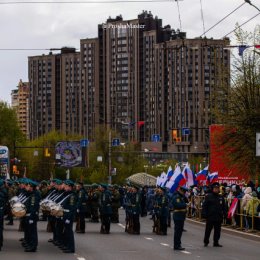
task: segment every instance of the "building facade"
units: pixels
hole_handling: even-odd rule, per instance
[[[18,122],[19,125],[21,130],[26,137],[29,138],[29,88],[29,84],[28,82],[24,82],[20,80],[16,90],[12,90],[11,95],[11,106],[16,110]]]
[[[68,134],[80,134],[89,140],[94,140],[94,130],[101,125],[115,130],[123,142],[140,142],[143,150],[161,153],[173,153],[177,159],[184,160],[191,154],[205,155],[208,151],[209,125],[215,122],[211,114],[214,101],[211,94],[218,84],[229,84],[230,66],[230,52],[226,47],[230,44],[228,39],[218,40],[202,38],[188,39],[186,33],[175,30],[168,25],[163,27],[162,20],[155,17],[149,12],[144,11],[134,20],[123,20],[122,16],[107,19],[105,23],[98,25],[98,38],[80,39],[80,54],[72,48],[62,48],[60,54],[29,57],[30,105],[30,138],[35,138],[52,130],[56,129]]]
[[[28,67],[30,91],[29,104],[29,127],[30,139],[33,139],[45,134],[53,130],[57,130],[67,134],[80,134],[79,123],[79,104],[81,78],[80,61],[80,54],[73,48],[63,47],[60,54],[49,53],[49,55],[34,56],[28,58]]]

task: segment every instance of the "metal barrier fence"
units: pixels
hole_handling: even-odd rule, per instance
[[[223,225],[242,230],[249,232],[260,232],[260,213],[256,210],[260,200],[252,198],[253,199],[242,200],[244,199],[238,199],[237,205],[234,212],[233,216],[229,218],[227,216],[223,216]],[[205,197],[206,196],[194,196],[190,197],[187,216],[188,218],[195,219],[199,221],[203,221],[202,214],[202,207]],[[227,213],[228,213],[232,204],[233,199],[229,199],[225,198],[227,209]]]

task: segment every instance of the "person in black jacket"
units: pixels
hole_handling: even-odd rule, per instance
[[[4,216],[4,212],[6,204],[8,197],[7,191],[5,187],[4,186],[4,182],[1,178],[0,180],[0,251],[1,251],[3,244],[3,228]]]
[[[206,226],[204,240],[204,246],[207,247],[209,243],[209,238],[212,230],[214,227],[213,246],[216,247],[223,247],[219,243],[220,236],[221,232],[221,224],[223,220],[223,218],[226,214],[226,205],[223,197],[219,194],[220,190],[220,185],[216,182],[212,184],[212,192],[206,195],[205,200],[202,207],[202,217],[206,219]]]
[[[184,186],[183,186],[179,188],[179,190],[173,195],[172,202],[173,210],[174,230],[174,250],[185,250],[185,248],[181,246],[181,239],[184,228],[184,224],[186,216],[187,210],[187,199],[185,195],[185,193],[189,190]]]
[[[78,198],[77,203],[76,224],[76,232],[79,233],[85,233],[85,217],[87,210],[87,202],[88,196],[85,190],[82,182],[77,182],[76,185],[76,190]]]
[[[24,203],[25,207],[26,207],[25,226],[25,231],[24,229],[25,235],[25,239],[22,243],[25,249],[24,251],[27,252],[36,252],[38,244],[38,238],[37,223],[39,219],[38,220],[40,198],[40,194],[36,187],[39,184],[27,178],[26,182],[27,199]]]

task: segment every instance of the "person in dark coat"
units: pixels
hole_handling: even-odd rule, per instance
[[[108,186],[106,184],[102,184],[100,188],[101,193],[100,200],[100,210],[101,226],[100,233],[105,234],[109,234],[110,232],[111,219],[112,211],[111,202],[112,204],[111,192],[108,190]]]
[[[220,236],[221,232],[221,226],[223,219],[223,218],[226,214],[227,213],[226,206],[224,199],[219,193],[220,191],[220,187],[219,183],[216,182],[212,184],[212,191],[206,195],[205,200],[202,207],[202,217],[206,219],[206,224],[204,240],[204,246],[207,247],[209,243],[209,238],[212,230],[214,227],[213,246],[216,247],[223,247],[219,243]]]
[[[161,188],[157,189],[157,193],[155,199],[154,212],[155,210],[154,223],[154,229],[153,231],[160,235],[167,235],[167,223],[169,211],[169,209],[168,207],[169,201],[166,189],[165,187],[159,187]]]
[[[173,195],[172,202],[173,211],[174,229],[174,250],[185,250],[185,249],[181,244],[181,239],[184,228],[184,223],[186,218],[187,208],[187,198],[185,197],[185,193],[189,190],[184,186],[183,186],[179,188],[179,190]]]
[[[24,202],[25,208],[26,206],[25,227],[25,240],[22,244],[25,248],[24,252],[36,252],[38,244],[38,238],[37,223],[39,219],[38,217],[39,213],[39,204],[41,199],[40,194],[40,193],[36,188],[38,184],[38,183],[28,179],[27,182],[26,190],[28,195],[28,199]]]
[[[75,251],[75,245],[73,229],[73,221],[76,213],[77,205],[77,196],[75,192],[73,190],[74,184],[75,183],[70,180],[66,180],[65,182],[64,180],[65,192],[67,192],[63,195],[65,196],[61,203],[62,206],[64,210],[63,220],[64,226],[63,241],[63,245],[64,246],[60,247],[63,251],[65,253],[74,253]]]
[[[5,207],[8,197],[7,191],[5,187],[4,186],[4,181],[0,179],[0,251],[1,251],[3,244],[3,229],[4,217],[4,213]]]
[[[78,196],[77,204],[76,223],[77,223],[76,228],[76,232],[79,233],[85,233],[85,217],[87,210],[87,201],[88,197],[82,182],[77,182],[76,185],[77,196]]]

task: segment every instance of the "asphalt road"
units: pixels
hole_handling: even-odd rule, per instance
[[[46,232],[46,222],[38,222],[39,240],[38,252],[34,253],[25,253],[18,240],[22,237],[22,233],[18,232],[18,221],[15,221],[15,226],[5,226],[4,237],[4,245],[0,254],[0,260],[103,260],[166,260],[175,259],[179,260],[186,259],[217,260],[221,259],[228,260],[259,260],[260,250],[260,239],[256,237],[252,237],[242,236],[236,233],[230,233],[222,232],[220,243],[225,246],[221,248],[212,247],[212,243],[206,248],[203,247],[203,242],[204,226],[186,220],[185,226],[186,232],[183,233],[182,244],[186,249],[185,251],[174,251],[172,247],[173,243],[173,228],[168,228],[168,236],[159,236],[152,233],[152,222],[149,216],[141,219],[141,235],[131,235],[124,232],[124,212],[120,211],[120,224],[112,224],[111,229],[111,234],[99,234],[100,224],[87,222],[85,234],[75,234],[76,250],[76,254],[64,254],[52,244],[46,241],[51,238],[51,234]]]

